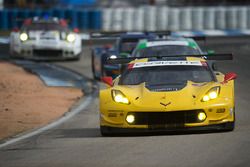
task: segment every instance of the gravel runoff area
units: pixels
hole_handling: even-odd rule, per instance
[[[71,106],[80,99],[83,95],[82,90],[80,89],[69,87],[47,87],[36,75],[32,74],[17,66],[8,62],[0,61],[0,140],[4,140],[8,138],[16,135],[20,133],[28,131],[45,125],[55,120],[64,115],[65,112],[69,111]]]

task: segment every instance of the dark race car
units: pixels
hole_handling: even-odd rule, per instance
[[[168,32],[158,32],[160,33],[154,32],[129,32],[125,33],[122,33],[115,36],[116,41],[114,45],[105,45],[102,47],[96,47],[92,49],[92,68],[93,76],[95,79],[99,79],[103,76],[110,76],[114,77],[121,73],[120,72],[121,66],[116,64],[117,65],[111,65],[106,63],[107,58],[114,56],[117,57],[126,57],[131,54],[133,50],[136,46],[139,40],[144,39],[153,39],[157,38],[161,35],[167,35],[170,33]],[[115,37],[111,35],[106,38],[113,38]]]

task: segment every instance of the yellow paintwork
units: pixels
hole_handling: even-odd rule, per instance
[[[189,110],[199,109],[203,109],[207,116],[206,121],[199,123],[185,124],[185,126],[203,126],[215,124],[219,124],[229,122],[234,122],[234,81],[232,80],[224,84],[220,83],[224,80],[224,75],[218,71],[216,75],[218,82],[200,83],[196,83],[189,81],[188,82],[186,87],[178,91],[158,92],[149,91],[145,86],[145,82],[139,85],[127,86],[122,85],[118,85],[119,77],[114,80],[114,85],[111,87],[107,86],[107,88],[100,90],[100,126],[104,126],[124,128],[148,128],[148,125],[131,125],[126,122],[126,115],[130,112],[151,112],[158,111],[167,112]],[[116,103],[113,99],[111,94],[111,90],[119,90],[127,97],[131,104],[126,104]],[[216,86],[220,86],[220,91],[219,96],[215,99],[205,102],[201,101],[202,98],[209,90]],[[131,63],[140,62],[146,62],[148,59],[139,59],[131,62]],[[204,59],[196,58],[189,58],[186,60],[194,60],[205,61]],[[160,102],[165,104],[171,102],[171,104],[166,106],[161,105]],[[218,112],[216,111],[224,108],[226,112]]]

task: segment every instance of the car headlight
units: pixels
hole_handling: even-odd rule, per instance
[[[117,90],[112,90],[112,96],[114,101],[118,103],[129,104],[129,100],[128,99],[121,91]]]
[[[132,114],[130,114],[126,116],[126,121],[130,124],[134,123],[135,121],[135,116]]]
[[[198,120],[200,121],[204,121],[206,118],[207,117],[205,113],[203,112],[199,112],[197,116]]]
[[[66,38],[68,42],[74,42],[76,38],[77,37],[73,34],[68,34]]]
[[[216,99],[218,96],[220,91],[220,87],[218,86],[216,87],[211,88],[203,97],[202,100],[204,102],[214,99]]]
[[[24,42],[24,41],[28,40],[28,34],[26,33],[21,33],[19,37],[20,37],[20,40]]]

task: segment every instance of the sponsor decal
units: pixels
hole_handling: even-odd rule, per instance
[[[140,62],[133,64],[130,65],[130,68],[137,68],[146,67],[161,66],[175,66],[180,65],[189,66],[187,65],[192,66],[202,66],[202,63],[199,61],[153,61],[149,62]]]

